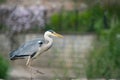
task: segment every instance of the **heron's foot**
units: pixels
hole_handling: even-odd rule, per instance
[[[29,66],[32,71],[34,71],[34,74],[39,73],[40,74],[44,74],[44,73],[37,69],[33,67]]]
[[[35,71],[40,74],[44,74],[44,73],[38,70]]]

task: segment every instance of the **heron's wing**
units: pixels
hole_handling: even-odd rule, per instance
[[[17,49],[15,50],[10,53],[10,58],[13,59],[16,57],[21,57],[30,56],[37,52],[39,47],[39,46],[43,45],[39,43],[44,43],[44,40],[40,39],[34,39],[36,40],[29,41],[24,44]]]

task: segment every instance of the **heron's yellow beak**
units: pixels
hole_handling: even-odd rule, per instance
[[[63,38],[63,36],[55,32],[54,33],[53,32],[54,36],[58,37]]]

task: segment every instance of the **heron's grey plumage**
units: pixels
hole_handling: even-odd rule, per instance
[[[27,57],[28,58],[27,61],[26,65],[28,65],[30,61],[31,58],[35,58],[40,54],[46,51],[50,48],[51,48],[51,47],[53,43],[53,38],[52,40],[51,36],[61,37],[62,39],[63,36],[54,32],[53,30],[48,30],[50,31],[46,31],[44,35],[44,39],[40,39],[40,38],[30,41],[27,42],[21,46],[17,49],[11,52],[10,55],[10,59],[12,60],[19,59]]]
[[[17,49],[11,52],[10,55],[10,59],[13,60],[19,58],[21,58],[22,56],[22,58],[26,56],[31,56],[35,53],[37,52],[39,47],[43,45],[40,43],[44,43],[44,40],[37,38],[39,39],[37,39],[30,41],[29,41],[21,46]]]

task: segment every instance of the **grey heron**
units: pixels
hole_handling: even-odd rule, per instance
[[[31,60],[37,57],[37,56],[51,48],[51,47],[53,43],[53,39],[50,37],[53,36],[63,38],[63,36],[59,34],[52,30],[49,30],[45,32],[44,35],[44,39],[38,39],[40,38],[33,40],[29,41],[25,43],[21,46],[15,50],[11,52],[10,52],[9,56],[10,54],[10,58],[11,60],[22,59],[27,58],[27,60],[26,65],[29,66],[30,66]]]

